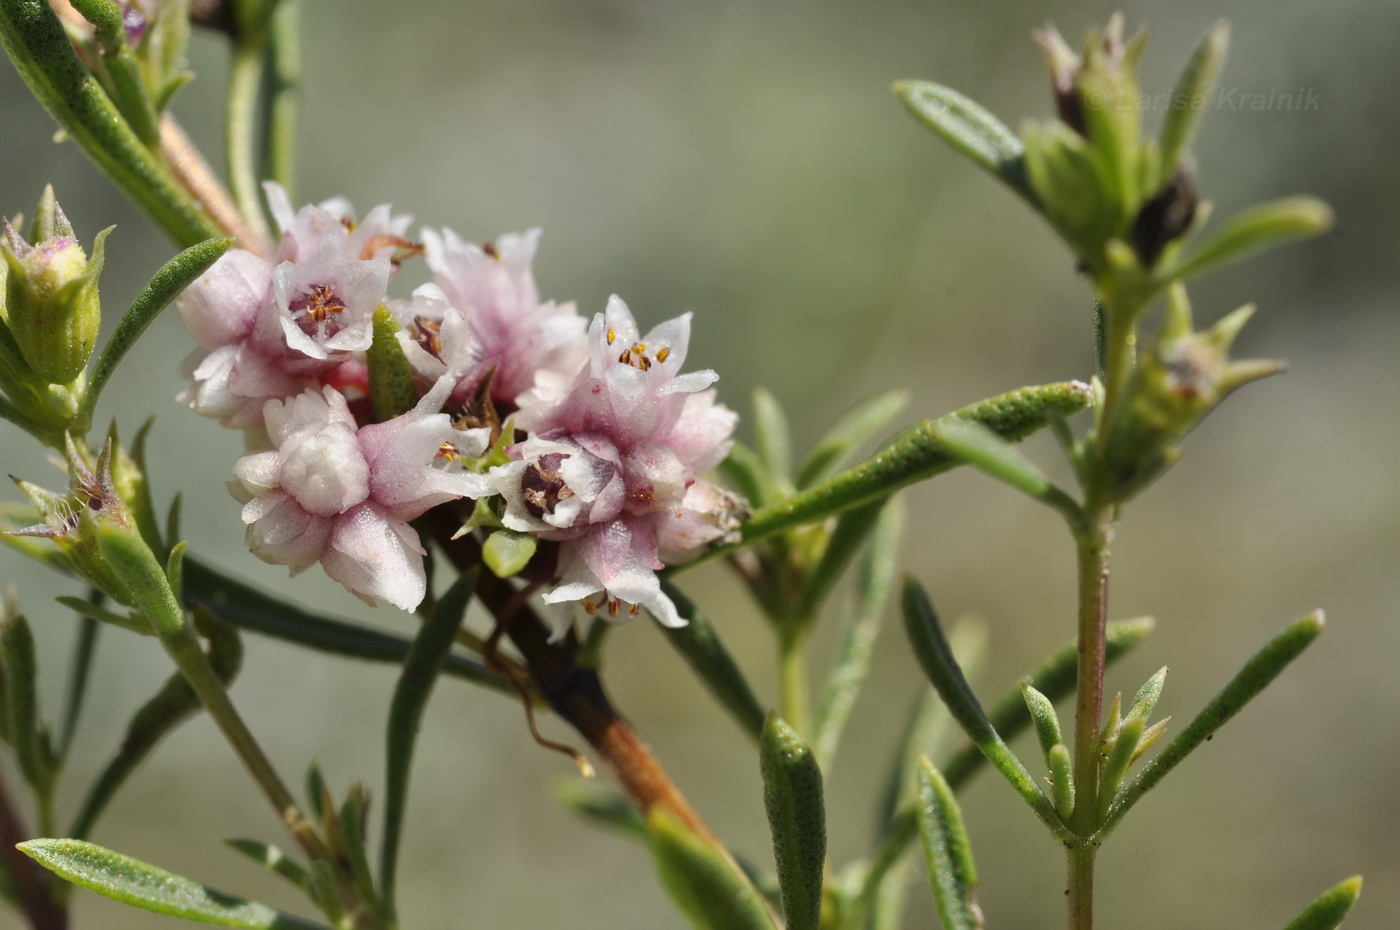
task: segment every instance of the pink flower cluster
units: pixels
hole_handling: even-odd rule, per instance
[[[689,342],[690,315],[670,320],[641,335],[626,305],[617,296],[589,323],[571,303],[542,302],[531,271],[539,229],[476,246],[448,230],[422,230],[422,246],[405,239],[410,221],[380,205],[360,221],[343,199],[293,210],[283,190],[269,183],[266,195],[282,236],[270,258],[239,249],[228,253],[181,297],[177,308],[200,347],[183,366],[191,383],[179,398],[197,412],[246,431],[250,449],[234,466],[250,550],[265,561],[302,568],[319,561],[327,574],[364,599],[414,610],[426,595],[422,543],[408,521],[451,501],[500,499],[490,510],[509,531],[532,534],[557,550],[557,583],[543,597],[553,605],[556,636],[569,629],[574,601],[617,620],[646,608],[665,625],[685,623],[661,589],[656,571],[736,532],[743,503],[702,476],[726,457],[737,416],[715,401],[714,371],[681,373]],[[422,397],[412,410],[379,424],[371,421],[366,358],[380,306],[398,320],[398,344],[415,374]],[[402,301],[387,296],[400,262],[421,253],[433,278]],[[505,464],[485,459],[494,437],[504,431]]]

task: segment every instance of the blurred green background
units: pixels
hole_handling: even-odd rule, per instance
[[[786,404],[802,445],[859,395],[910,384],[913,420],[1016,386],[1090,373],[1087,293],[1049,231],[1011,196],[913,123],[887,88],[896,77],[934,78],[976,97],[1012,125],[1051,113],[1042,61],[1028,33],[1049,18],[1073,41],[1116,7],[1102,3],[564,0],[475,0],[469,3],[306,0],[305,107],[300,200],[347,193],[362,210],[382,201],[477,240],[538,224],[547,230],[536,269],[544,292],[595,313],[617,291],[645,324],[694,310],[693,366],[718,369],[722,398],[745,412],[751,387],[764,383]],[[1261,305],[1239,352],[1290,359],[1288,375],[1242,391],[1190,438],[1186,459],[1127,513],[1116,550],[1113,616],[1156,615],[1159,632],[1109,678],[1127,692],[1163,663],[1172,669],[1160,710],[1182,724],[1266,637],[1317,605],[1328,610],[1328,634],[1274,686],[1135,811],[1100,857],[1100,925],[1137,930],[1282,926],[1315,893],[1357,871],[1367,883],[1350,927],[1394,927],[1400,910],[1400,624],[1400,401],[1395,228],[1400,198],[1395,97],[1400,6],[1386,0],[1125,4],[1130,26],[1151,26],[1143,88],[1164,92],[1200,33],[1222,15],[1235,25],[1223,86],[1247,94],[1315,90],[1314,111],[1210,111],[1197,150],[1201,190],[1225,213],[1264,198],[1306,191],[1328,199],[1340,217],[1335,233],[1210,277],[1194,289],[1198,318],[1206,323],[1249,299]],[[578,824],[549,797],[572,766],[531,743],[516,703],[447,681],[428,711],[413,788],[400,895],[405,928],[572,927],[648,930],[679,927],[643,851]],[[912,519],[904,559],[948,617],[976,612],[990,621],[994,652],[980,688],[988,697],[1072,634],[1073,555],[1057,518],[976,474],[956,473],[908,493]],[[414,624],[389,610],[369,611],[315,570],[295,581],[243,551],[237,505],[223,488],[241,438],[178,407],[176,366],[192,345],[172,313],[155,327],[119,375],[106,406],[128,435],[155,410],[153,473],[162,500],[182,490],[192,550],[300,601],[402,630]],[[277,824],[205,719],[183,727],[140,772],[94,839],[222,888],[298,909],[295,897],[217,842],[225,836],[280,840]],[[760,862],[769,850],[754,752],[646,622],[632,623],[611,639],[608,675],[615,698],[719,835]],[[376,788],[392,669],[326,659],[251,637],[235,698],[291,781],[317,758],[338,793],[355,777]],[[70,144],[53,144],[53,125],[7,66],[0,68],[0,211],[28,210],[49,180],[85,241],[113,222],[103,289],[111,317],[172,251]],[[964,796],[990,926],[1032,930],[1062,926],[1063,855],[1001,782],[984,775]],[[831,850],[838,865],[868,851],[880,783],[919,678],[893,622],[829,783]],[[67,813],[169,666],[152,642],[106,630],[90,710],[60,809]],[[771,645],[756,611],[722,570],[685,579],[768,700],[773,697]],[[70,587],[6,553],[0,563],[38,629],[52,715],[75,622],[50,600]],[[191,53],[199,77],[175,109],[215,158],[224,64],[221,43],[201,35]],[[77,927],[125,930],[177,925],[79,894]],[[53,485],[58,476],[16,430],[1,424],[3,471]],[[907,927],[936,926],[930,896],[917,880]],[[1053,464],[1052,447],[1037,439],[1030,451]]]

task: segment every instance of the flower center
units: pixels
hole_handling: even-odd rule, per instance
[[[637,342],[622,351],[618,358],[618,362],[645,371],[649,370],[653,363],[653,358],[647,354],[647,347],[645,343]],[[658,363],[664,363],[669,356],[671,349],[667,346],[663,346],[656,351],[654,361]],[[616,340],[617,334],[614,328],[610,327],[607,333],[607,345],[612,346]]]
[[[562,501],[574,497],[574,492],[564,481],[558,471],[558,462],[551,465],[546,463],[545,458],[554,458],[550,456],[542,459],[537,463],[529,465],[522,476],[521,486],[522,490],[521,497],[526,510],[537,519],[542,519],[545,513],[553,514],[556,506]]]
[[[308,291],[289,303],[289,308],[294,318],[299,318],[302,326],[310,335],[314,335],[314,330],[348,308],[331,285],[320,284],[314,286]],[[307,320],[314,324],[309,330],[306,324]]]

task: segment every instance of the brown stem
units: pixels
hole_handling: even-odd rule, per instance
[[[165,114],[160,123],[162,151],[176,179],[204,208],[213,220],[230,235],[236,238],[240,247],[262,255],[271,254],[271,244],[248,228],[227,189],[173,116]]]
[[[547,627],[527,604],[518,608],[511,618],[506,634],[524,659],[534,684],[554,711],[580,733],[644,815],[659,804],[681,820],[693,832],[714,842],[714,836],[642,741],[610,703],[596,670],[577,664],[578,641],[572,636],[551,644]],[[434,535],[443,551],[460,571],[480,563],[479,547],[473,538],[450,539],[461,523],[442,511],[432,514]],[[504,613],[513,606],[517,591],[509,582],[485,570],[478,584],[478,594],[494,615]]]
[[[16,848],[17,844],[32,839],[13,804],[2,769],[0,769],[0,856],[11,876],[21,909],[33,930],[67,930],[68,924],[66,909],[52,895],[54,879],[36,862]]]

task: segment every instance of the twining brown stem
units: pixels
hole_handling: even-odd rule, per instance
[[[493,614],[499,615],[513,609],[506,634],[523,658],[535,686],[556,713],[571,725],[591,746],[631,800],[646,814],[659,804],[683,822],[693,832],[712,841],[713,835],[636,733],[612,706],[596,670],[577,663],[578,641],[571,635],[551,644],[547,627],[528,605],[518,606],[516,587],[486,570],[482,572],[477,593]],[[450,539],[461,523],[449,514],[433,514],[433,533],[441,548],[458,569],[463,571],[480,563],[480,548],[473,538]]]
[[[40,865],[16,848],[17,844],[32,839],[13,803],[3,772],[0,768],[0,857],[12,878],[19,905],[32,930],[66,930],[68,923],[66,908],[53,896],[54,880]]]
[[[161,148],[166,160],[178,182],[197,200],[215,222],[230,235],[236,238],[240,247],[266,256],[271,253],[271,243],[251,230],[243,220],[228,190],[174,117],[166,113],[160,121]]]

